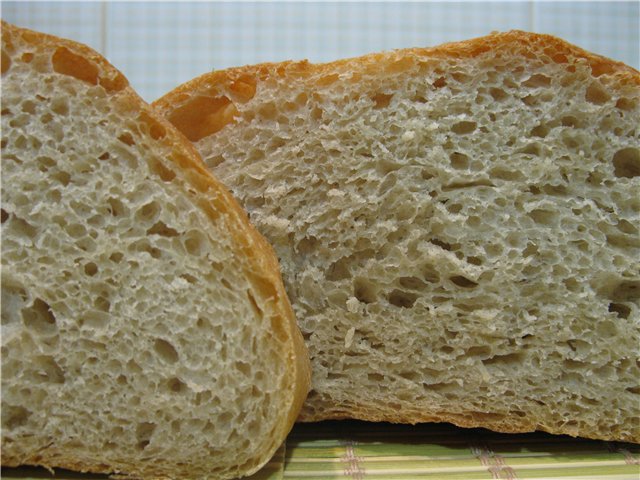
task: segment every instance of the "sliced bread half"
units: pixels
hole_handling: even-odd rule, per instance
[[[193,141],[210,169],[233,191],[280,257],[286,286],[312,356],[313,389],[303,409],[302,420],[350,417],[398,422],[444,421],[511,432],[539,430],[604,439],[640,441],[640,74],[632,68],[588,52],[550,36],[514,31],[432,48],[394,51],[318,65],[302,61],[250,66],[206,74],[175,89],[156,102],[154,106]]]
[[[205,167],[191,143],[136,95],[123,75],[93,51],[83,45],[2,23],[2,466],[39,465],[144,478],[230,478],[250,474],[268,461],[290,430],[308,390],[309,365],[272,249],[248,222],[246,213]]]

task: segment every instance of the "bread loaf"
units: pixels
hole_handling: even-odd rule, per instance
[[[281,281],[274,252],[248,222],[245,213],[226,190],[205,168],[191,143],[136,95],[122,74],[86,46],[2,23],[2,466],[29,464],[117,474],[131,478],[220,479],[248,475],[267,462],[289,431],[308,390],[308,359]]]
[[[248,210],[252,221],[273,245],[280,260],[287,289],[312,357],[312,390],[300,419],[352,418],[398,422],[444,421],[508,432],[538,430],[603,439],[640,441],[640,236],[640,74],[632,68],[588,52],[551,36],[514,31],[432,48],[400,50],[318,65],[303,61],[256,65],[208,73],[179,87],[154,103],[157,109],[192,140],[208,165]]]

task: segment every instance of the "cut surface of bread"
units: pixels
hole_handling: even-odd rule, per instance
[[[248,222],[246,213],[205,167],[190,142],[137,96],[120,73],[99,55],[83,45],[2,23],[2,464],[7,467],[28,464],[109,473],[138,478],[233,478],[250,474],[266,463],[288,434],[309,389],[308,358],[270,246]]]
[[[640,76],[636,70],[571,45],[555,37],[514,31],[432,48],[394,51],[318,65],[302,61],[250,66],[206,74],[175,89],[153,104],[193,141],[209,167],[232,191],[249,212],[251,220],[273,245],[280,260],[285,284],[312,357],[312,388],[300,420],[349,417],[397,422],[448,421],[464,426],[480,426],[503,431],[540,430],[595,438],[640,441],[640,306]]]

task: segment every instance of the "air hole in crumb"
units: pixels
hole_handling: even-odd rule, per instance
[[[156,426],[154,423],[148,422],[143,422],[138,424],[136,428],[136,432],[137,448],[142,450],[148,446]]]
[[[184,241],[184,245],[186,250],[190,255],[199,256],[201,255],[204,248],[205,240],[202,234],[193,230]]]
[[[538,247],[532,243],[528,243],[522,253],[524,257],[527,257],[535,255],[538,251]]]
[[[475,288],[478,284],[475,282],[463,276],[457,275],[459,276],[453,276],[449,278],[450,281],[456,285],[463,288]]]
[[[610,97],[606,90],[598,83],[594,82],[587,89],[585,95],[586,100],[589,102],[597,105],[601,105],[607,102],[610,98]]]
[[[580,128],[581,124],[579,120],[574,116],[570,115],[566,115],[561,118],[561,124],[566,127]]]
[[[199,282],[198,281],[197,278],[192,275],[186,273],[179,276],[186,281],[191,284],[195,284]]]
[[[0,71],[3,76],[10,68],[12,62],[11,59],[10,55],[4,50],[2,50],[1,54]]]
[[[186,384],[178,378],[176,377],[169,379],[167,382],[167,386],[170,391],[175,393],[179,393],[185,390],[186,386]]]
[[[8,220],[9,216],[8,212],[6,210],[2,209],[0,209],[0,223],[4,223]]]
[[[129,132],[125,132],[118,137],[118,140],[127,145],[130,146],[134,145],[135,143],[133,136]]]
[[[431,170],[427,168],[423,168],[421,171],[421,179],[423,180],[427,180],[431,179],[435,177],[435,175]]]
[[[126,215],[128,210],[123,203],[119,199],[114,197],[110,197],[107,201],[109,213],[115,217]]]
[[[31,306],[22,310],[22,316],[25,327],[40,334],[51,334],[57,332],[56,319],[49,305],[41,299],[36,298]]]
[[[173,345],[167,341],[159,338],[154,341],[154,350],[162,360],[168,363],[174,363],[179,359],[178,353]]]
[[[243,375],[248,378],[251,377],[252,368],[251,367],[250,363],[240,361],[236,361],[234,364],[234,369],[238,371]]]
[[[344,280],[350,277],[350,265],[352,261],[352,257],[343,257],[331,265],[327,271],[326,276],[327,280],[332,281]]]
[[[89,276],[93,276],[98,272],[98,268],[96,264],[92,262],[88,262],[84,267],[84,270],[85,274]]]
[[[62,74],[72,76],[82,81],[95,85],[98,83],[98,79],[99,71],[97,66],[83,56],[76,54],[65,47],[58,47],[52,56],[52,64],[55,71]]]
[[[436,238],[433,238],[428,240],[431,243],[445,250],[450,251],[452,250],[452,245]]]
[[[415,293],[394,289],[390,294],[388,298],[389,303],[392,305],[403,308],[412,308],[414,305],[418,297]]]
[[[113,252],[109,257],[109,259],[115,263],[120,263],[123,257],[123,254],[120,252]]]
[[[32,412],[21,406],[7,405],[3,405],[2,418],[2,425],[4,429],[11,430],[18,428],[26,424]]]
[[[467,169],[469,165],[469,157],[463,153],[455,152],[450,155],[450,161],[452,166],[456,169]]]
[[[463,205],[459,203],[447,203],[446,206],[447,210],[452,213],[456,214],[460,212],[463,208]]]
[[[371,282],[365,279],[361,278],[356,278],[354,281],[354,295],[356,299],[362,303],[369,304],[375,302],[377,297],[375,288]]]
[[[541,149],[540,144],[536,142],[532,142],[527,145],[517,152],[535,156],[539,156],[541,151]]]
[[[65,382],[64,372],[52,356],[38,356],[34,358],[32,365],[35,367],[34,375],[34,379],[49,383],[61,384]]]
[[[532,129],[531,131],[531,135],[534,136],[542,138],[546,137],[548,135],[549,129],[546,125],[542,124],[540,124]]]
[[[170,182],[176,177],[176,173],[168,167],[164,165],[162,161],[153,157],[148,160],[148,163],[150,170],[157,174],[164,182]]]
[[[471,264],[479,266],[483,264],[483,260],[481,258],[473,256],[469,256],[468,258],[467,256],[467,262]]]
[[[110,158],[110,154],[107,152],[106,152],[102,154],[97,158],[100,160],[108,160]]]
[[[523,82],[524,86],[532,88],[543,87],[548,87],[551,83],[551,79],[545,75],[541,74],[533,74],[530,78]]]
[[[377,109],[388,107],[390,103],[393,96],[393,94],[387,94],[379,93],[377,94],[376,94],[371,97],[374,103],[375,103],[374,108]]]
[[[74,224],[69,224],[65,227],[65,231],[73,238],[80,238],[84,237],[87,233],[86,229],[83,224],[77,223],[72,223]]]
[[[552,225],[556,223],[557,217],[557,213],[549,210],[539,209],[535,209],[529,212],[528,211],[528,216],[532,218],[536,223],[544,225]]]
[[[494,100],[499,101],[506,99],[508,95],[503,89],[497,88],[490,88],[490,93]]]
[[[614,173],[616,177],[632,178],[635,177],[640,176],[640,149],[635,147],[629,147],[617,151],[614,155],[612,161],[614,168]]]
[[[139,221],[151,222],[156,220],[161,210],[160,206],[155,200],[146,204],[139,208],[136,212],[136,216]]]
[[[174,237],[179,235],[178,231],[168,226],[163,222],[158,221],[152,227],[147,230],[147,235],[157,235],[167,237]]]
[[[453,133],[461,135],[471,133],[475,130],[477,126],[476,122],[470,121],[462,121],[452,125],[451,129]]]
[[[619,318],[627,319],[631,312],[631,308],[625,304],[617,303],[610,303],[608,309],[609,313],[610,312],[616,313]]]
[[[638,234],[638,230],[633,224],[626,220],[622,219],[615,226],[621,231],[628,234],[636,235]]]
[[[97,296],[94,302],[94,305],[98,311],[103,312],[109,312],[110,310],[111,304],[109,300],[102,296]],[[108,319],[105,320],[108,321]]]
[[[483,345],[481,346],[473,346],[467,349],[466,356],[471,357],[475,356],[478,357],[483,357],[488,358],[492,352],[491,347]]]
[[[399,279],[399,283],[402,287],[407,288],[413,290],[423,290],[427,285],[423,280],[417,277],[410,276],[412,277],[402,277]]]
[[[208,320],[201,317],[199,317],[196,322],[196,327],[200,329],[207,329],[211,326]]]
[[[524,356],[521,352],[516,352],[500,355],[495,355],[492,357],[483,360],[483,364],[488,365],[501,366],[517,364],[521,364]]]
[[[636,104],[634,100],[626,98],[622,98],[618,99],[615,106],[620,110],[627,111],[631,111],[636,108]]]
[[[640,298],[640,281],[621,281],[616,287],[613,292],[611,296],[613,300],[624,301],[634,301]]]
[[[443,87],[446,86],[446,80],[444,77],[440,77],[434,81],[433,86],[438,89]]]
[[[25,100],[21,105],[21,110],[26,113],[33,114],[31,115],[35,114],[36,109],[36,105],[35,103],[28,100]]]
[[[64,186],[67,186],[70,182],[70,174],[64,171],[59,171],[51,174],[51,178],[55,179],[57,181]]]
[[[68,100],[64,97],[57,97],[51,101],[50,109],[55,113],[59,115],[64,116],[68,114],[69,112]]]
[[[296,249],[299,254],[304,255],[308,255],[313,253],[318,247],[320,243],[318,239],[312,236],[302,238],[299,242]]]
[[[152,117],[146,112],[142,111],[139,116],[139,121],[145,126],[148,133],[154,140],[159,140],[166,136],[166,129],[159,121]]]

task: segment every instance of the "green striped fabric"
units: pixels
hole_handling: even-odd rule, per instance
[[[478,479],[595,480],[640,480],[640,445],[598,441],[539,433],[521,434],[502,434],[480,429],[461,429],[448,424],[427,424],[412,426],[350,421],[296,425],[287,440],[264,469],[252,476],[249,480],[367,480],[474,480]],[[45,469],[22,468],[18,469],[3,469],[1,478],[90,480],[108,477],[96,475],[83,475],[59,470],[54,477]]]
[[[462,429],[446,424],[430,424],[411,426],[346,421],[297,425],[287,440],[283,479],[383,479],[387,480],[456,479],[466,480],[483,479],[640,479],[640,445],[595,441],[540,433],[522,434],[501,434],[481,429]]]

